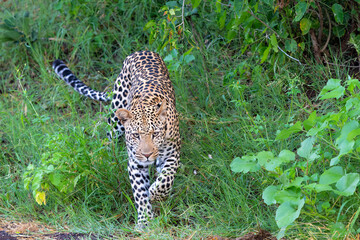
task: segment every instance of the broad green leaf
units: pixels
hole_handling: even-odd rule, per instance
[[[360,128],[358,128],[353,130],[348,134],[347,139],[348,141],[352,141],[353,140],[358,136],[360,135]]]
[[[293,39],[289,39],[285,40],[285,47],[286,51],[288,51],[294,53],[296,52],[297,48],[297,42]]]
[[[303,208],[305,201],[305,199],[301,199],[296,203],[288,201],[281,204],[277,210],[275,219],[277,224],[279,228],[285,227],[291,224],[292,223],[299,217],[301,209]]]
[[[273,171],[283,163],[286,162],[290,161],[291,158],[292,160],[291,152],[287,150],[283,150],[280,154],[281,157],[274,157],[273,153],[269,151],[263,151],[258,153],[256,157],[258,159],[258,163],[262,166],[267,170],[269,171]]]
[[[350,77],[348,77],[348,79],[346,83],[348,84],[348,88],[347,86],[348,91],[352,92],[356,87],[359,89],[360,89],[360,81],[357,79],[353,79]]]
[[[320,127],[314,127],[309,130],[307,134],[307,136],[314,136],[318,134],[318,133],[323,131],[324,129],[328,127],[329,123],[328,119],[327,121],[326,119],[321,125]]]
[[[222,12],[221,11],[221,0],[216,0],[215,6],[217,14],[218,13]]]
[[[307,131],[311,129],[315,124],[316,122],[316,111],[314,111],[309,115],[308,119],[303,122],[304,129]]]
[[[194,55],[186,55],[184,59],[186,63],[190,63],[191,61],[195,60],[195,59]]]
[[[43,172],[37,172],[37,174],[36,172],[32,181],[32,188],[33,190],[37,190],[41,188],[41,184],[43,179]]]
[[[301,142],[301,147],[297,150],[297,154],[301,157],[306,158],[304,159],[309,159],[310,156],[312,152],[314,143],[315,141],[315,137],[310,137]]]
[[[307,34],[309,31],[311,27],[312,23],[309,19],[305,18],[303,18],[300,22],[300,28],[302,32],[303,35]]]
[[[169,62],[173,60],[173,56],[171,54],[167,55],[163,60],[166,62]]]
[[[301,187],[302,182],[304,181],[304,177],[296,177],[295,180],[294,180],[288,185],[287,186],[287,187],[291,187],[293,186],[297,187]]]
[[[244,2],[243,0],[241,1],[234,1],[234,9],[236,14],[239,15],[240,15],[240,11],[241,13],[243,6]]]
[[[303,17],[308,7],[307,2],[305,1],[299,1],[301,2],[297,2],[299,3],[295,5],[295,9],[296,17],[294,19],[295,23],[296,22],[300,21]]]
[[[342,5],[341,5],[337,3],[336,3],[332,5],[332,11],[333,11],[336,22],[340,24],[344,24],[343,23],[344,16],[343,9]]]
[[[220,30],[221,30],[223,29],[225,25],[226,15],[226,11],[224,10],[220,16],[217,22]]]
[[[324,100],[322,99],[336,98],[338,99],[344,95],[345,89],[342,85],[341,87],[341,80],[337,79],[329,79],[326,86],[321,91],[319,96],[321,96],[320,99]]]
[[[336,140],[336,147],[340,150],[339,155],[331,160],[330,166],[336,165],[340,159],[340,157],[346,154],[351,152],[354,146],[355,142],[353,138],[349,142],[348,137],[351,134],[350,139],[353,134],[353,130],[357,130],[359,128],[359,124],[357,121],[353,120],[348,122],[342,127],[340,135]]]
[[[283,239],[284,235],[285,237],[286,227],[288,226],[283,227],[281,228],[276,236],[277,239]]]
[[[290,162],[295,160],[295,153],[294,153],[289,150],[285,150],[287,149],[283,150],[279,153],[278,158],[284,163]]]
[[[275,199],[277,203],[283,203],[288,201],[291,202],[296,202],[300,199],[301,195],[301,193],[300,189],[295,187],[293,187],[279,191],[274,194],[274,199]]]
[[[325,191],[332,191],[333,189],[332,187],[326,184],[322,184],[312,183],[313,184],[309,184],[302,187],[305,189],[307,189],[312,190],[318,193]]]
[[[276,52],[278,52],[278,44],[275,33],[273,33],[270,38],[271,45],[273,46],[273,50]]]
[[[191,3],[193,8],[197,8],[199,5],[201,1],[202,0],[191,0]]]
[[[345,88],[341,86],[340,86],[336,88],[331,91],[330,91],[323,95],[320,99],[322,100],[331,98],[335,98],[338,99],[344,95]]]
[[[255,172],[259,170],[260,170],[260,165],[255,161],[255,157],[253,156],[243,156],[242,158],[236,157],[230,165],[232,171],[237,172],[241,172],[246,173],[250,171],[251,172]]]
[[[279,186],[269,185],[263,192],[262,197],[264,201],[267,205],[275,204],[276,202],[275,198],[274,197],[276,193],[280,190],[280,188]]]
[[[276,140],[281,140],[286,139],[292,134],[302,131],[303,129],[300,121],[297,122],[289,128],[287,129],[282,130],[276,137]]]
[[[66,192],[66,189],[63,188],[66,186],[67,182],[66,176],[58,172],[54,172],[54,173],[49,174],[49,179],[52,184],[61,192]]]
[[[268,151],[261,151],[263,152],[259,152],[256,157],[257,157],[258,161],[258,163],[262,166],[264,166],[270,161],[274,158],[274,154],[272,152]]]
[[[267,48],[266,49],[263,53],[261,60],[261,62],[259,63],[261,63],[265,62],[270,52],[271,48],[271,46],[267,46],[269,47]]]
[[[351,98],[347,100],[345,106],[347,111],[350,118],[355,117],[359,115],[360,115],[360,99],[356,98]]]
[[[321,184],[325,184],[329,185],[336,182],[344,175],[344,171],[342,167],[338,166],[336,166],[327,170],[320,176],[319,183]]]
[[[154,26],[156,26],[156,22],[154,20],[150,20],[152,21],[147,22],[144,27],[143,29],[144,31]]]
[[[281,159],[278,157],[274,157],[274,158],[268,161],[265,165],[266,166],[264,166],[267,171],[275,171],[277,167],[281,166],[282,162],[283,163]]]
[[[360,178],[358,173],[351,173],[344,175],[336,184],[336,186],[338,190],[340,193],[340,195],[347,196],[353,195],[359,182]]]

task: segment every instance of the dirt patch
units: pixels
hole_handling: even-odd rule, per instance
[[[79,233],[63,232],[59,232],[52,228],[46,225],[34,222],[26,222],[8,221],[0,219],[0,240],[73,240],[112,239],[112,236],[108,236],[104,238],[90,234]],[[208,240],[276,240],[276,237],[275,237],[265,230],[260,230],[257,232],[249,233],[241,237],[233,238],[226,238],[218,236],[205,237],[201,239]],[[127,237],[130,239],[142,239],[140,238],[135,238]],[[193,239],[191,237],[186,239]]]
[[[95,239],[99,239],[98,237],[92,236],[88,234],[78,233],[60,233],[53,229],[45,225],[32,222],[25,222],[27,223],[12,221],[8,221],[0,220],[0,240],[38,240],[36,239],[44,240],[72,240]]]
[[[207,240],[276,240],[276,237],[270,234],[272,233],[269,232],[261,229],[259,232],[255,233],[249,233],[241,237],[235,238],[225,238],[218,236],[216,236],[208,237]]]

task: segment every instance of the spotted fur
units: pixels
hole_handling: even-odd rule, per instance
[[[138,215],[138,223],[140,227],[146,225],[148,219],[153,217],[151,202],[164,200],[168,195],[173,185],[174,177],[179,165],[180,141],[178,115],[175,106],[175,95],[168,71],[162,59],[157,53],[146,51],[141,51],[128,56],[124,61],[122,69],[115,82],[112,100],[108,97],[106,93],[95,91],[76,78],[62,61],[57,60],[52,64],[57,75],[81,94],[95,100],[104,101],[111,101],[112,114],[108,121],[113,127],[118,136],[125,132],[125,137],[128,154],[128,171]],[[158,175],[151,185],[149,174],[149,166],[155,164]]]

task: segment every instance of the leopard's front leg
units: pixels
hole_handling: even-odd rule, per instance
[[[149,192],[148,192],[150,184],[149,171],[147,167],[140,166],[136,163],[130,160],[129,159],[128,168],[129,176],[130,180],[136,207],[138,215],[138,219],[137,223],[139,228],[142,228],[146,226],[149,219],[153,218],[152,208],[151,204],[149,200]]]
[[[155,182],[150,186],[149,193],[150,201],[161,201],[167,198],[172,187],[174,181],[175,175],[179,166],[179,154],[175,154],[175,156],[170,157],[159,163],[157,167],[158,174],[159,174]]]

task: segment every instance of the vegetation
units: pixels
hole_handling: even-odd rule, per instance
[[[177,1],[93,1],[89,0],[37,1],[4,1],[1,6],[0,39],[0,140],[0,213],[2,218],[41,221],[56,228],[117,238],[137,236],[145,239],[202,238],[217,235],[231,238],[264,229],[280,237],[305,239],[314,238],[342,239],[359,237],[360,231],[359,161],[360,143],[359,131],[360,83],[357,79],[360,49],[359,24],[359,2],[355,0],[295,1],[204,1],[199,0]],[[121,68],[123,59],[132,52],[145,49],[156,51],[165,59],[175,87],[182,139],[182,162],[170,199],[155,206],[157,216],[144,233],[137,233],[134,229],[136,215],[126,169],[127,155],[124,142],[110,142],[106,139],[108,106],[82,97],[57,78],[51,68],[52,61],[58,58],[65,60],[78,77],[95,89],[111,91],[112,85]]]

